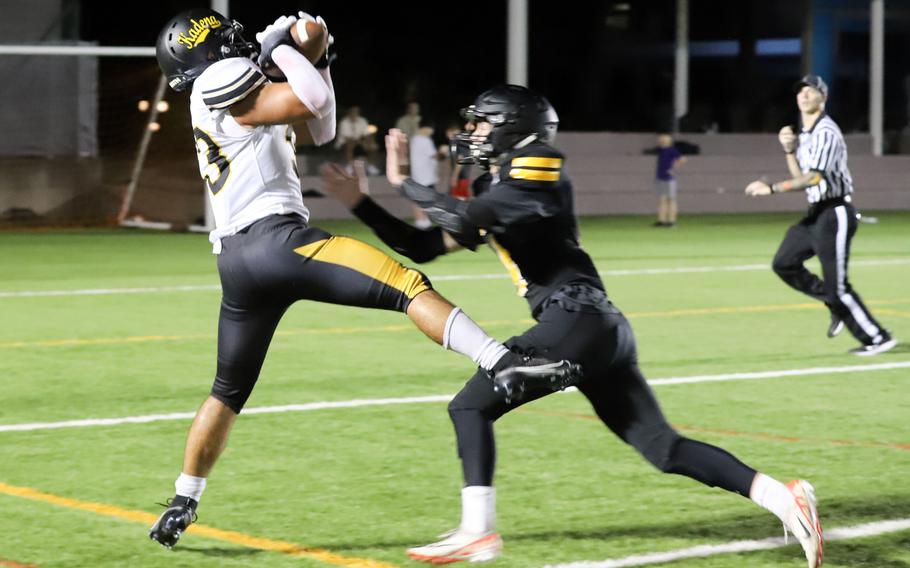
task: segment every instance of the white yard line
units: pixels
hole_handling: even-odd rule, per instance
[[[201,285],[171,286],[151,287],[51,290],[0,291],[0,298],[48,297],[162,293],[178,292],[213,291],[221,290],[219,284]],[[599,271],[601,275],[609,277],[622,276],[732,272],[770,270],[770,263],[742,265],[658,268],[620,269]],[[430,276],[432,282],[450,281],[466,281],[496,279],[508,279],[509,275],[503,272],[488,274],[462,274]],[[910,265],[910,258],[851,260],[851,266],[877,266]]]
[[[188,285],[183,286],[142,287],[136,288],[113,288],[91,289],[57,290],[23,291],[14,291],[0,292],[0,298],[31,297],[85,296],[127,294],[139,294],[173,292],[202,291],[211,291],[220,290],[220,285]]]
[[[656,379],[648,382],[654,386],[742,380],[751,380],[835,373],[870,372],[903,368],[910,368],[910,361],[900,361],[887,363],[843,366],[837,367],[820,367],[746,373],[735,373]],[[412,397],[349,400],[345,401],[323,402],[262,407],[250,407],[243,410],[243,415],[310,411],[327,409],[437,402],[448,402],[455,394]],[[196,412],[173,413],[107,418],[95,418],[50,422],[43,422],[0,425],[0,432],[28,431],[97,426],[106,426],[192,419]]]
[[[776,549],[786,546],[782,537],[757,540],[734,541],[715,545],[705,545],[656,553],[650,553],[600,561],[581,561],[549,565],[544,568],[619,568],[643,566],[666,563],[686,559],[701,558],[724,554],[732,554],[755,551]],[[825,530],[825,538],[828,542],[875,536],[890,533],[910,530],[910,518],[874,522],[865,524]],[[790,544],[796,547],[793,565],[797,565],[798,558],[803,557],[795,538],[790,540]]]

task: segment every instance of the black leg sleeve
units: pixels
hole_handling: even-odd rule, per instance
[[[709,486],[714,486],[743,495],[748,496],[752,480],[756,472],[723,449],[680,436],[664,417],[657,401],[636,364],[615,367],[606,378],[582,383],[579,388],[589,399],[601,420],[618,436],[637,450],[647,460],[662,472],[684,475]]]
[[[449,404],[448,410],[455,429],[459,456],[462,462],[465,486],[492,486],[496,459],[496,450],[493,423],[504,414],[517,407],[547,395],[549,391],[532,393],[520,403],[506,404],[502,396],[494,391],[492,382],[484,370],[478,370]]]
[[[718,487],[748,497],[756,471],[745,464],[728,452],[720,448],[681,436],[671,451],[665,472],[687,476],[711,487]]]
[[[493,391],[491,382],[483,370],[479,370],[449,404],[448,409],[456,434],[459,458],[461,459],[465,486],[491,486],[494,474],[496,453],[493,423],[504,411],[505,404],[501,397]]]

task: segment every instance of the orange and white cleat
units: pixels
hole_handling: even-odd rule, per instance
[[[804,550],[809,568],[817,568],[823,565],[823,556],[824,537],[817,510],[817,503],[813,487],[808,481],[802,480],[790,481],[786,486],[793,496],[794,501],[785,521],[785,538],[788,531],[796,537]]]
[[[491,532],[480,534],[473,534],[458,529],[442,535],[442,540],[423,546],[408,549],[407,552],[409,557],[415,560],[438,565],[448,564],[460,561],[478,562],[491,561],[500,555],[503,545],[502,540],[499,534]]]

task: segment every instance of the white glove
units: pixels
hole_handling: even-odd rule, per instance
[[[274,23],[270,24],[263,30],[255,34],[256,41],[262,44],[264,39],[269,35],[276,32],[287,33],[291,26],[297,22],[297,16],[281,16],[276,19]]]
[[[268,73],[272,71],[273,64],[271,60],[271,53],[277,46],[285,44],[294,46],[289,29],[297,22],[296,16],[279,16],[274,23],[269,25],[263,30],[255,34],[255,39],[261,44],[261,52],[258,59],[258,63],[262,69]]]

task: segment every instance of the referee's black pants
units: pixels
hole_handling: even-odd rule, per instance
[[[858,225],[856,211],[851,203],[839,201],[831,204],[816,204],[810,211],[808,215],[789,228],[773,260],[773,269],[782,280],[795,289],[826,304],[832,313],[843,321],[855,338],[866,345],[880,342],[887,333],[874,318],[849,282],[847,272],[851,242]],[[822,279],[810,272],[803,263],[813,256],[818,256],[822,269]]]
[[[747,496],[756,472],[723,449],[683,437],[666,420],[655,397],[638,366],[635,339],[630,325],[621,312],[607,301],[603,292],[584,286],[569,286],[554,294],[538,316],[538,324],[506,343],[513,351],[556,359],[567,359],[583,365],[584,379],[578,388],[587,397],[600,420],[616,435],[632,446],[660,471],[685,475],[710,486],[715,486]],[[493,422],[521,404],[506,404],[501,395],[493,391],[492,383],[484,371],[479,370],[449,404],[449,413],[455,427],[465,486],[492,486],[496,458]],[[547,391],[532,394],[526,402],[548,395]]]
[[[222,250],[217,260],[223,293],[218,328],[217,372],[211,394],[237,413],[241,411],[256,383],[270,343],[279,321],[289,306],[300,299],[345,305],[405,312],[414,297],[431,288],[429,281],[418,271],[404,266],[376,248],[351,238],[332,235],[321,229],[308,226],[301,216],[293,215],[268,215],[233,235],[222,239]]]

